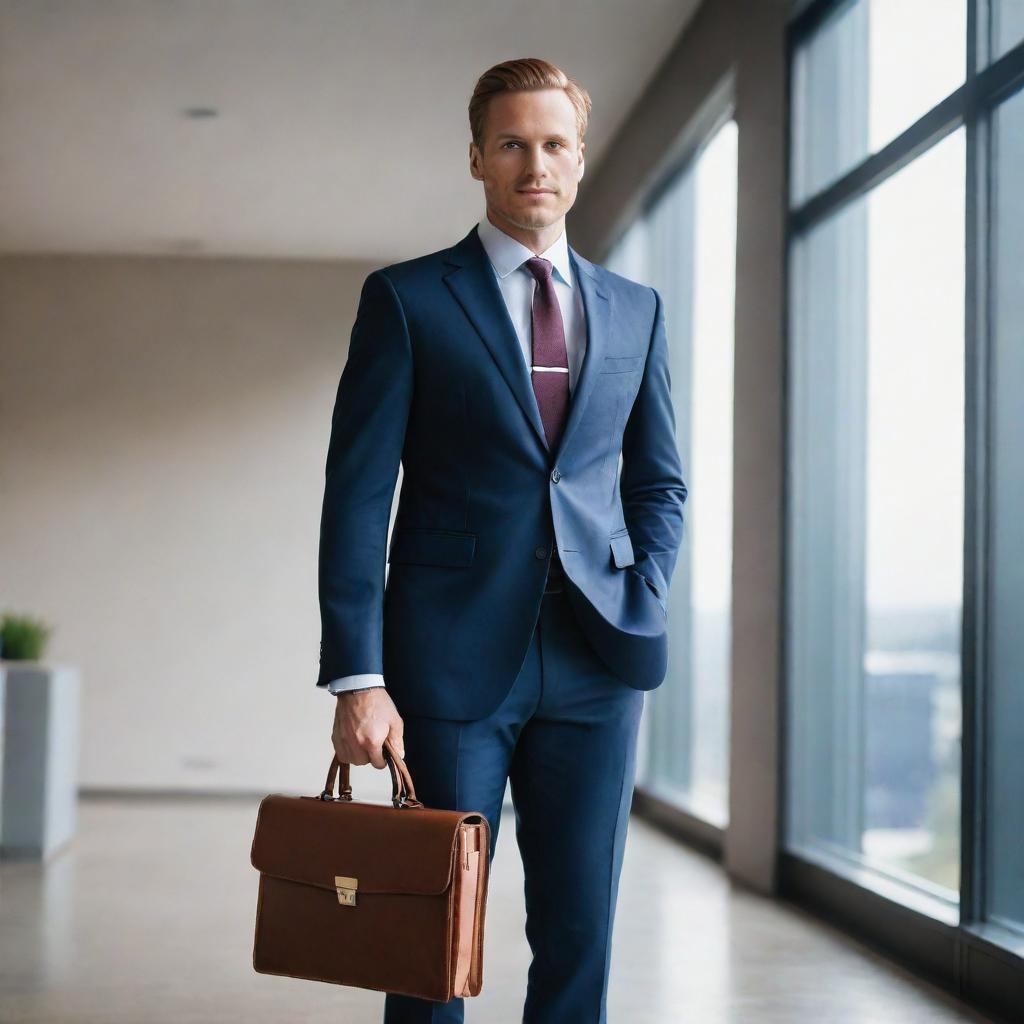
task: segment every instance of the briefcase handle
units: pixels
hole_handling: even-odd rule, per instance
[[[393,786],[392,803],[397,808],[423,808],[423,803],[417,799],[411,775],[404,761],[398,754],[389,738],[385,738],[382,751],[391,773]],[[324,789],[318,799],[353,801],[350,779],[350,763],[338,760],[336,754],[329,768]],[[335,781],[338,777],[338,796],[333,795]]]

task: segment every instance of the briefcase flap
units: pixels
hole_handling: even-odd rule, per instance
[[[354,801],[329,800],[273,794],[261,800],[251,852],[251,864],[265,875],[335,891],[335,876],[356,878],[358,893],[395,893],[433,895],[443,893],[451,883],[460,822],[482,820],[477,813],[419,807],[405,808]]]

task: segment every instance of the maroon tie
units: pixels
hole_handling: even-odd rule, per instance
[[[532,363],[531,378],[550,453],[554,453],[563,430],[569,404],[569,374],[563,321],[552,278],[552,265],[549,260],[534,256],[523,263],[536,279],[532,310]]]

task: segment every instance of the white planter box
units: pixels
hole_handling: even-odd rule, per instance
[[[0,661],[0,859],[44,860],[73,837],[76,830],[80,715],[80,677],[77,667],[29,662]]]

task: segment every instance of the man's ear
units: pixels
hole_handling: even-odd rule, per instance
[[[474,143],[470,142],[469,147],[470,169],[472,177],[477,180],[482,180],[482,175],[478,173],[474,165],[474,151],[476,148]]]
[[[581,160],[578,169],[577,181],[581,180],[583,176],[585,168],[585,160]]]

